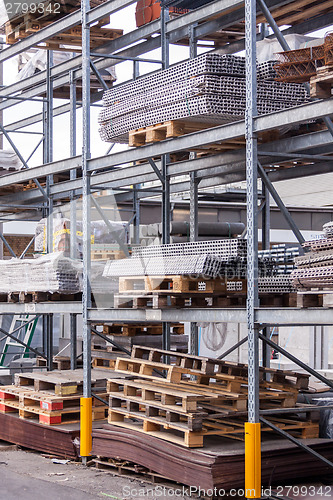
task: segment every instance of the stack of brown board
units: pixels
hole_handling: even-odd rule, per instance
[[[160,474],[172,480],[183,484],[207,489],[218,488],[230,489],[244,487],[244,472],[245,468],[244,443],[211,436],[206,438],[205,448],[193,449],[185,448],[169,442],[129,429],[124,432],[122,428],[105,424],[102,429],[93,430],[93,448],[92,453],[100,456],[132,461]],[[330,467],[326,465],[295,445],[285,440],[277,440],[268,436],[263,438],[262,447],[262,483],[266,488],[269,484],[280,485],[282,481],[308,479],[323,476],[331,471]],[[323,439],[304,440],[307,445],[330,460],[333,461],[333,450],[331,440]]]
[[[137,377],[133,380],[112,380],[108,382],[107,390],[109,394],[109,423],[124,428],[134,430],[188,447],[202,447],[206,436],[215,435],[244,440],[244,424],[246,416],[248,390],[247,367],[208,358],[134,345],[131,358],[118,358],[115,365],[115,372]],[[278,427],[303,438],[319,437],[319,424],[312,421],[312,414],[303,413],[303,418],[298,416],[297,398],[300,389],[308,387],[308,375],[289,372],[261,369],[261,375],[259,396],[262,409],[291,409],[287,416],[269,416],[270,420]],[[163,362],[166,356],[175,364]],[[263,374],[270,376],[271,380],[265,380]],[[264,427],[264,431],[271,432],[271,428]]]

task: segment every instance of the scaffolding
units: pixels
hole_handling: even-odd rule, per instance
[[[36,213],[48,217],[54,212],[54,204],[70,198],[71,220],[75,227],[76,200],[82,196],[83,248],[83,302],[51,302],[31,304],[0,303],[0,314],[27,314],[42,315],[45,341],[44,352],[48,360],[48,369],[52,369],[52,319],[54,314],[71,314],[71,369],[76,367],[77,315],[83,316],[83,334],[84,398],[91,398],[91,324],[104,322],[153,321],[163,322],[163,349],[170,348],[170,322],[191,322],[191,354],[198,354],[198,337],[197,322],[225,322],[246,323],[248,331],[249,375],[249,393],[248,420],[250,424],[268,423],[260,413],[258,392],[259,380],[259,350],[261,341],[264,365],[269,363],[267,344],[281,351],[268,337],[269,327],[297,325],[302,326],[333,325],[333,309],[261,308],[258,299],[258,179],[262,179],[265,207],[263,211],[263,248],[269,248],[270,216],[269,197],[272,196],[299,242],[305,241],[271,181],[314,175],[331,170],[330,159],[323,156],[332,151],[333,126],[329,117],[333,115],[333,99],[319,100],[258,117],[256,98],[256,41],[266,37],[278,39],[283,51],[290,50],[284,35],[293,33],[304,34],[333,24],[333,11],[323,1],[323,10],[317,5],[315,14],[310,11],[281,32],[278,25],[287,24],[288,15],[277,23],[270,12],[295,2],[284,0],[244,0],[228,0],[216,0],[179,17],[169,19],[167,8],[161,9],[161,18],[91,50],[90,45],[90,28],[96,22],[133,4],[135,0],[109,0],[90,10],[90,0],[82,0],[81,9],[41,29],[37,32],[0,51],[0,64],[78,25],[82,25],[82,52],[60,64],[53,66],[52,51],[48,51],[46,70],[0,89],[0,113],[25,101],[42,102],[43,112],[0,126],[1,135],[6,138],[26,168],[0,178],[0,191],[10,186],[34,180],[36,188],[18,193],[3,194],[0,198],[0,206],[7,206],[7,213],[3,213],[1,221],[26,219]],[[239,309],[132,309],[96,308],[92,307],[90,282],[91,254],[90,221],[92,202],[104,219],[103,210],[90,194],[105,188],[115,190],[117,200],[131,202],[136,216],[134,224],[137,241],[140,216],[140,201],[160,193],[162,204],[163,244],[170,243],[170,197],[173,192],[186,191],[190,193],[190,241],[198,240],[198,196],[203,178],[207,187],[246,179],[247,192],[248,290],[247,307]],[[245,21],[245,36],[237,36],[218,47],[219,54],[231,54],[246,49],[246,114],[243,120],[202,130],[175,138],[114,153],[110,149],[106,155],[98,157],[91,156],[90,106],[98,105],[107,86],[101,73],[104,68],[126,61],[133,62],[133,79],[139,78],[139,62],[155,63],[164,69],[169,67],[169,45],[186,39],[190,58],[197,56],[197,40]],[[24,129],[39,122],[43,124],[42,138],[37,146],[43,146],[43,164],[30,168],[12,139],[14,133],[35,133]],[[195,149],[201,146],[245,137],[246,148],[199,158],[192,154],[188,160],[170,162],[170,154]],[[327,127],[317,132],[306,132],[282,140],[272,140],[263,146],[258,145],[258,135],[287,125],[294,125],[321,118]],[[53,137],[54,119],[66,113],[70,116],[70,149],[67,159],[53,161]],[[292,175],[283,169],[269,173],[263,168],[290,159],[308,159],[308,163],[294,167]],[[82,108],[82,155],[76,155],[77,108]],[[53,97],[56,89],[69,87],[70,100],[54,108]],[[332,387],[332,383],[282,349],[284,355]],[[143,56],[154,49],[161,49],[161,60],[153,60]],[[101,91],[91,93],[91,74],[99,80]],[[162,187],[146,189],[141,184],[158,180]],[[48,224],[47,249],[52,249],[52,224]],[[82,80],[82,96],[79,100],[76,92],[77,82]],[[74,256],[75,242],[71,231],[71,255]],[[262,18],[261,31],[257,31],[257,19]],[[297,441],[298,445],[314,454],[312,450]],[[46,178],[45,189],[40,182],[40,178]],[[272,29],[272,35],[267,34],[267,24]],[[188,181],[183,182],[183,175],[188,175]]]

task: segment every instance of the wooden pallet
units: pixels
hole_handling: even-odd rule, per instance
[[[80,408],[70,408],[62,410],[56,410],[49,412],[33,406],[32,407],[26,406],[25,408],[21,408],[18,402],[12,401],[0,402],[0,413],[13,413],[19,415],[20,418],[25,419],[37,419],[40,424],[49,425],[58,425],[72,423],[76,423],[80,421]],[[107,418],[106,411],[108,410],[104,407],[92,408],[92,416],[93,420],[103,420]]]
[[[170,365],[154,361],[130,358],[132,359],[126,359],[118,358],[115,365],[115,371],[132,375],[138,375],[144,378],[147,378],[155,380],[159,378],[158,375],[165,371],[166,373],[166,380],[170,382],[179,383],[181,380],[188,379],[190,375],[194,379],[193,383],[208,385],[210,380],[216,376],[212,374],[208,374],[196,369]],[[218,374],[218,382],[220,386],[222,386],[225,392],[240,393],[242,385],[247,384],[247,380],[230,375]]]
[[[82,293],[68,294],[61,293],[55,292],[56,293],[44,292],[26,292],[22,291],[20,292],[10,292],[6,295],[8,303],[37,303],[53,301],[67,302],[68,301],[82,301]]]
[[[158,382],[151,382],[144,380],[136,379],[130,381],[113,379],[108,381],[107,392],[111,395],[117,397],[120,393],[123,397],[134,398],[138,402],[153,402],[171,411],[181,408],[185,412],[194,412],[199,410],[199,402],[201,408],[203,403],[207,405],[214,404],[214,408],[225,409],[237,411],[246,410],[247,404],[247,396],[240,394],[224,393],[211,390],[207,386],[203,391],[201,386],[188,386],[184,384],[177,384]]]
[[[333,291],[311,290],[305,292],[297,292],[297,308],[303,308],[318,307],[331,308],[333,307]]]
[[[332,97],[333,75],[333,66],[324,66],[317,69],[317,73],[316,76],[311,77],[310,82],[310,96],[313,98],[326,99]]]
[[[207,375],[214,379],[218,382],[228,380],[240,381],[241,385],[247,384],[248,372],[248,366],[244,364],[238,364],[216,359],[160,349],[151,347],[141,346],[133,346],[131,355],[132,359],[147,359],[153,362],[162,362],[164,356],[169,356],[176,366],[189,370],[191,374],[200,373]],[[300,389],[307,389],[310,375],[291,371],[286,371],[269,368],[259,367],[260,379],[260,386],[266,389],[285,392],[287,397],[290,395],[294,398]],[[270,376],[270,380],[264,380],[264,374]]]
[[[146,434],[190,448],[199,447],[203,447],[205,436],[218,436],[244,441],[244,420],[233,418],[234,419],[226,418],[221,421],[217,421],[212,417],[207,417],[203,423],[203,429],[200,431],[191,431],[180,426],[153,420],[137,412],[129,412],[124,409],[110,409],[109,412],[108,422],[113,425],[142,432]],[[300,421],[296,419],[288,418],[271,418],[270,416],[269,420],[281,429],[287,431],[291,434],[301,438],[318,438],[319,434],[319,424],[311,421]],[[262,426],[262,432],[272,432],[272,428]]]
[[[125,252],[121,251],[115,251],[97,250],[93,250],[91,253],[91,260],[94,261],[98,261],[117,260],[126,258]]]
[[[56,396],[50,391],[35,391],[32,389],[27,389],[23,387],[18,387],[14,385],[2,386],[0,392],[0,399],[6,403],[9,400],[18,403],[20,408],[31,407],[33,406],[40,409],[49,411],[66,409],[80,406],[80,395]],[[103,406],[103,403],[96,398],[93,398],[93,407]],[[106,398],[108,394],[104,391],[96,391],[100,398]]]
[[[119,293],[139,293],[143,290],[147,293],[159,292],[164,291],[177,294],[190,293],[211,294],[224,293],[235,293],[239,294],[243,292],[246,293],[246,280],[232,280],[212,279],[194,278],[178,275],[172,276],[148,276],[142,277],[138,276],[130,277],[119,277]],[[230,289],[232,285],[230,284],[235,284],[235,290]],[[141,290],[135,290],[136,287]]]
[[[26,390],[32,389],[36,391],[53,391],[54,395],[64,396],[72,394],[81,394],[83,386],[83,370],[77,369],[79,370],[68,370],[64,372],[48,372],[22,373],[24,374],[16,373],[14,377],[16,386],[25,388]],[[92,373],[92,387],[105,387],[106,383],[106,377],[104,373],[97,370]]]
[[[137,147],[171,138],[179,137],[186,134],[218,126],[218,123],[214,122],[201,122],[197,121],[180,119],[181,120],[173,120],[137,129],[129,132],[129,146]],[[236,139],[219,144],[214,144],[199,148],[193,148],[193,151],[204,152],[227,150],[244,147],[246,141],[242,138]]]
[[[143,479],[152,483],[160,482],[162,481],[168,484],[175,484],[170,482],[170,479],[147,468],[129,461],[110,458],[99,456],[92,459],[97,469],[107,471],[108,473],[112,472],[112,475],[118,475],[124,478],[133,479]]]
[[[127,417],[143,419],[153,423],[159,424],[180,431],[184,430],[197,432],[202,430],[203,419],[208,415],[206,411],[200,410],[189,412],[185,411],[180,407],[176,407],[171,409],[166,406],[154,401],[145,401],[139,398],[117,394],[118,395],[110,395],[109,400],[109,412],[121,413]]]
[[[41,15],[35,15],[30,12],[5,23],[6,43],[11,45],[50,25],[53,21],[49,19],[49,16]],[[35,44],[40,48],[62,51],[63,50],[68,51],[68,48],[62,47],[63,45],[73,47],[81,47],[73,50],[81,52],[82,42],[82,25],[77,25],[62,33],[54,36],[42,44]],[[104,27],[110,23],[110,16],[102,19],[90,29],[90,43],[92,48],[95,48],[123,35],[123,30]]]
[[[116,359],[119,357],[129,358],[129,355],[122,351],[111,351],[99,349],[92,349],[91,354],[92,352],[92,368],[99,368],[115,370]]]
[[[216,308],[246,308],[246,294],[241,292],[229,291],[225,294],[218,292],[211,293],[207,292],[186,292],[180,293],[170,290],[155,290],[149,293],[137,290],[119,293],[114,295],[114,308],[121,308],[144,309],[150,308],[155,309],[180,308],[190,307],[197,308],[213,307]],[[264,294],[259,297],[260,303],[262,307],[296,307],[296,293],[286,293],[284,294]]]
[[[126,324],[111,324],[113,325],[105,324],[103,326],[103,335],[127,336],[131,337],[141,335],[162,335],[163,326],[161,323],[141,324],[131,323]],[[184,324],[179,324],[175,323],[170,325],[171,330],[173,334],[184,334]]]

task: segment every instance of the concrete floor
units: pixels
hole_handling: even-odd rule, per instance
[[[118,500],[132,500],[140,498],[151,500],[166,498],[173,500],[199,500],[197,495],[190,496],[181,492],[182,487],[170,482],[152,484],[143,480],[117,476],[110,471],[99,470],[94,467],[86,467],[78,462],[69,462],[65,464],[58,464],[53,462],[51,457],[32,451],[18,449],[18,447],[0,441],[0,500],[91,500],[100,498]],[[307,492],[297,492],[289,487],[279,492],[279,498],[288,498],[292,500],[324,500],[328,498],[333,498],[333,482],[328,480],[323,482],[311,481],[309,476],[309,483],[298,486],[307,487]],[[232,496],[233,500],[241,500],[245,497]],[[219,499],[231,498],[228,494]]]
[[[152,500],[163,498],[176,498],[182,500],[189,497],[169,494],[154,490],[157,486],[162,487],[161,483],[154,485],[143,481],[120,477],[109,472],[99,470],[94,467],[86,467],[77,462],[70,462],[66,464],[54,464],[51,458],[47,458],[38,452],[20,450],[0,444],[0,475],[1,479],[0,500],[92,500],[98,498],[118,500],[130,500],[140,498],[145,498]],[[168,491],[172,486],[166,485]]]

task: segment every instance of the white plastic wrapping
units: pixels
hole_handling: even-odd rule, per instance
[[[49,254],[33,259],[21,259],[15,258],[8,260],[0,260],[0,272],[1,276],[0,285],[0,293],[21,292],[56,292],[73,294],[79,292],[81,289],[82,262],[64,256],[60,251],[56,253]]]

